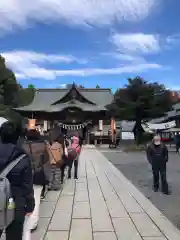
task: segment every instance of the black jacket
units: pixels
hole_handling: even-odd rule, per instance
[[[19,162],[10,172],[7,176],[7,177],[11,184],[13,199],[14,197],[16,208],[16,215],[21,216],[27,213],[29,213],[33,211],[35,206],[34,195],[33,187],[32,174],[32,170],[30,158],[28,156],[26,157]],[[22,148],[16,145],[10,144],[0,144],[0,172],[12,161],[14,160],[25,152]]]
[[[153,165],[163,165],[167,163],[168,159],[168,151],[167,147],[163,144],[162,144],[158,146],[157,146],[152,143],[148,145],[147,149],[146,153],[147,151],[147,158],[149,162]]]

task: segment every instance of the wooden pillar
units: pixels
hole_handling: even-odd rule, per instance
[[[114,134],[116,130],[116,122],[114,118],[111,118],[111,131],[112,141],[113,143],[116,139],[116,134]]]

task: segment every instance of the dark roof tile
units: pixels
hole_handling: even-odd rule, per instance
[[[51,108],[49,107],[55,102],[56,102],[65,96],[69,90],[70,89],[37,89],[35,95],[33,102],[30,105],[23,107],[18,108],[17,110],[26,111],[40,111],[43,109]],[[105,106],[111,103],[113,99],[113,95],[111,91],[111,89],[100,89],[92,88],[86,89],[79,89],[78,90],[83,96],[84,97],[90,101],[96,104],[95,106],[91,105],[92,109],[92,111],[96,109],[104,109]],[[84,110],[87,109],[87,104],[84,104]],[[61,106],[59,105],[60,108],[63,108],[61,103]],[[90,106],[88,106],[89,108],[90,110]]]

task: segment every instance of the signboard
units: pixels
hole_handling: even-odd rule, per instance
[[[122,132],[121,135],[122,136],[122,140],[134,140],[134,134],[131,132]]]

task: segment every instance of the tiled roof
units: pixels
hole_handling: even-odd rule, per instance
[[[67,103],[62,103],[57,105],[51,106],[54,103],[60,100],[61,99],[68,93],[69,89],[37,89],[35,95],[33,102],[29,105],[27,106],[18,108],[17,110],[24,111],[41,111],[43,110],[48,111],[48,109],[54,111],[55,107],[61,111]],[[86,103],[81,103],[77,101],[79,105],[81,105],[82,110],[83,110],[87,109],[91,111],[101,109],[105,110],[105,106],[109,104],[113,101],[113,95],[110,89],[101,89],[103,88],[98,89],[94,88],[90,89],[91,88],[87,89],[86,88],[84,89],[78,89],[79,93],[85,98],[94,104],[89,105]],[[54,110],[53,109],[54,106]]]

